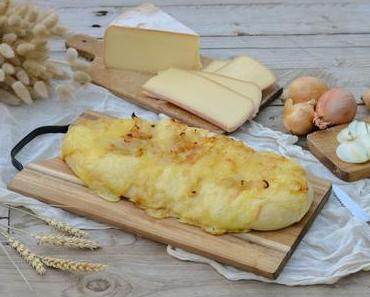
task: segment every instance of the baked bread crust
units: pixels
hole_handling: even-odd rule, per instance
[[[94,120],[83,120],[70,128],[64,140],[61,156],[75,173],[88,187],[106,200],[117,201],[125,197],[143,209],[150,215],[158,218],[173,217],[184,223],[195,225],[213,234],[222,234],[226,232],[243,232],[251,230],[274,230],[286,227],[300,220],[308,210],[312,202],[312,193],[309,189],[304,169],[296,162],[272,152],[257,152],[243,143],[227,136],[210,134],[207,130],[189,127],[173,120],[147,121],[135,117],[131,119],[115,119],[105,118]]]

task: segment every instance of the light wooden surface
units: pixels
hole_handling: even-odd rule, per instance
[[[328,168],[338,177],[345,181],[355,181],[366,178],[370,178],[370,162],[367,162],[359,164],[355,164],[344,162],[337,157],[336,153],[336,149],[338,146],[337,136],[340,131],[348,126],[347,124],[337,126],[321,131],[317,131],[308,135],[307,138],[307,145],[310,151]]]
[[[72,212],[100,222],[110,224],[123,230],[131,232],[150,239],[184,249],[229,265],[273,279],[277,278],[297,246],[330,196],[331,183],[316,177],[310,177],[309,182],[313,190],[313,202],[309,211],[299,223],[284,229],[272,232],[258,232],[254,231],[242,234],[226,234],[222,236],[211,235],[196,227],[181,223],[171,218],[159,220],[154,219],[125,199],[115,203],[105,201],[85,187],[64,162],[59,158],[51,159],[29,164],[9,183],[9,189],[29,197],[33,197],[48,204],[59,205],[63,208]],[[97,119],[107,115],[92,112],[86,112],[77,121],[81,119]]]
[[[274,70],[283,86],[298,75],[309,74],[319,75],[330,83],[350,89],[357,98],[370,86],[370,1],[362,0],[161,0],[152,2],[163,6],[171,14],[201,34],[202,54],[215,58],[223,58],[242,53],[247,53],[261,60]],[[326,297],[369,296],[369,272],[360,272],[342,279],[334,285],[301,287],[288,287],[251,281],[229,282],[207,265],[179,261],[168,256],[163,245],[139,238],[127,233],[112,229],[92,232],[105,248],[94,252],[82,252],[43,248],[45,252],[55,255],[94,261],[103,261],[111,266],[108,272],[101,275],[76,275],[52,271],[42,278],[38,276],[18,258],[14,258],[21,267],[37,293],[30,293],[3,253],[0,253],[0,282],[1,296],[65,296],[69,297],[84,296],[241,296],[313,296]],[[141,4],[139,0],[34,0],[45,7],[56,8],[63,22],[74,31],[101,38],[104,28],[123,7]],[[276,100],[258,115],[257,121],[268,127],[283,131],[281,120],[282,104],[280,100]],[[11,211],[11,224],[29,231],[45,230],[38,220]],[[61,56],[64,45],[61,41],[50,45],[55,57]],[[358,117],[363,118],[370,113],[361,104]],[[300,144],[306,145],[302,139]]]

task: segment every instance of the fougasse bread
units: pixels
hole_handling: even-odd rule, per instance
[[[296,162],[272,152],[257,152],[242,142],[223,135],[215,135],[206,130],[189,127],[174,120],[149,121],[135,117],[124,119],[103,118],[94,120],[85,119],[70,127],[63,144],[61,156],[77,176],[92,190],[105,199],[112,201],[128,199],[150,215],[159,218],[173,217],[184,223],[198,226],[210,233],[221,234],[228,232],[243,232],[251,230],[276,230],[290,225],[301,220],[311,205],[312,197],[304,169]]]

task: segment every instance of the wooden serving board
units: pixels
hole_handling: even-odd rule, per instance
[[[339,159],[336,154],[336,149],[339,144],[336,138],[338,133],[343,129],[349,125],[345,124],[312,133],[307,136],[307,144],[310,151],[334,174],[341,179],[349,182],[358,180],[370,177],[370,161],[362,164],[353,164],[344,162]]]
[[[164,113],[185,123],[191,126],[203,128],[216,132],[223,132],[221,129],[206,121],[170,103],[163,100],[154,99],[146,96],[141,93],[141,88],[144,83],[154,75],[149,73],[125,70],[109,69],[105,68],[103,61],[103,41],[97,39],[86,35],[74,35],[66,41],[66,46],[75,48],[82,56],[92,61],[90,74],[94,83],[103,87],[109,90],[113,93],[125,99],[146,109],[159,113]],[[263,96],[261,104],[261,108],[265,106],[274,99],[280,96],[283,89],[276,84],[263,91]],[[213,60],[202,56],[202,63],[204,67]]]
[[[252,232],[217,236],[204,232],[200,228],[181,223],[174,219],[156,219],[147,215],[143,210],[126,200],[122,200],[118,202],[109,202],[102,199],[90,190],[76,177],[65,163],[59,158],[29,164],[19,173],[15,177],[8,186],[9,189],[50,204],[57,205],[71,212],[82,215],[94,220],[116,226],[122,229],[162,243],[169,244],[216,260],[272,279],[276,278],[330,195],[331,187],[330,183],[316,177],[310,177],[310,183],[313,188],[314,196],[313,203],[309,211],[300,222],[282,230],[269,232]],[[103,115],[89,111],[81,116],[85,118],[95,119]]]

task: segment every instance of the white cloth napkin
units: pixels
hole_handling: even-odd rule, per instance
[[[172,247],[166,248],[169,254],[181,260],[207,263],[229,280],[256,280],[291,285],[327,284],[336,282],[340,277],[365,269],[370,269],[370,229],[368,225],[359,221],[352,216],[349,211],[340,205],[332,195],[311,228],[298,247],[277,280],[270,280],[251,273],[244,272],[232,267],[220,264],[212,260]],[[19,140],[36,127],[46,125],[57,125],[68,124],[78,117],[82,112],[90,109],[118,116],[130,116],[133,112],[140,117],[157,120],[160,116],[128,103],[114,96],[104,89],[96,86],[91,85],[78,90],[75,96],[77,98],[69,102],[61,102],[54,98],[38,102],[30,106],[10,107],[0,103],[0,200],[27,206],[38,214],[48,216],[67,221],[72,225],[82,228],[89,228],[93,229],[110,227],[81,217],[76,216],[62,210],[48,206],[38,201],[7,190],[6,185],[14,177],[17,172],[11,165],[9,154],[10,150]],[[297,137],[270,130],[255,122],[251,122],[243,126],[233,137],[243,140],[258,150],[271,150],[295,159],[299,162],[309,171],[340,185],[361,205],[370,212],[370,184],[369,179],[351,183],[345,183],[336,178],[319,162],[308,152],[295,145]],[[19,156],[23,163],[55,157],[59,154],[60,147],[63,135],[43,135],[30,143]]]

